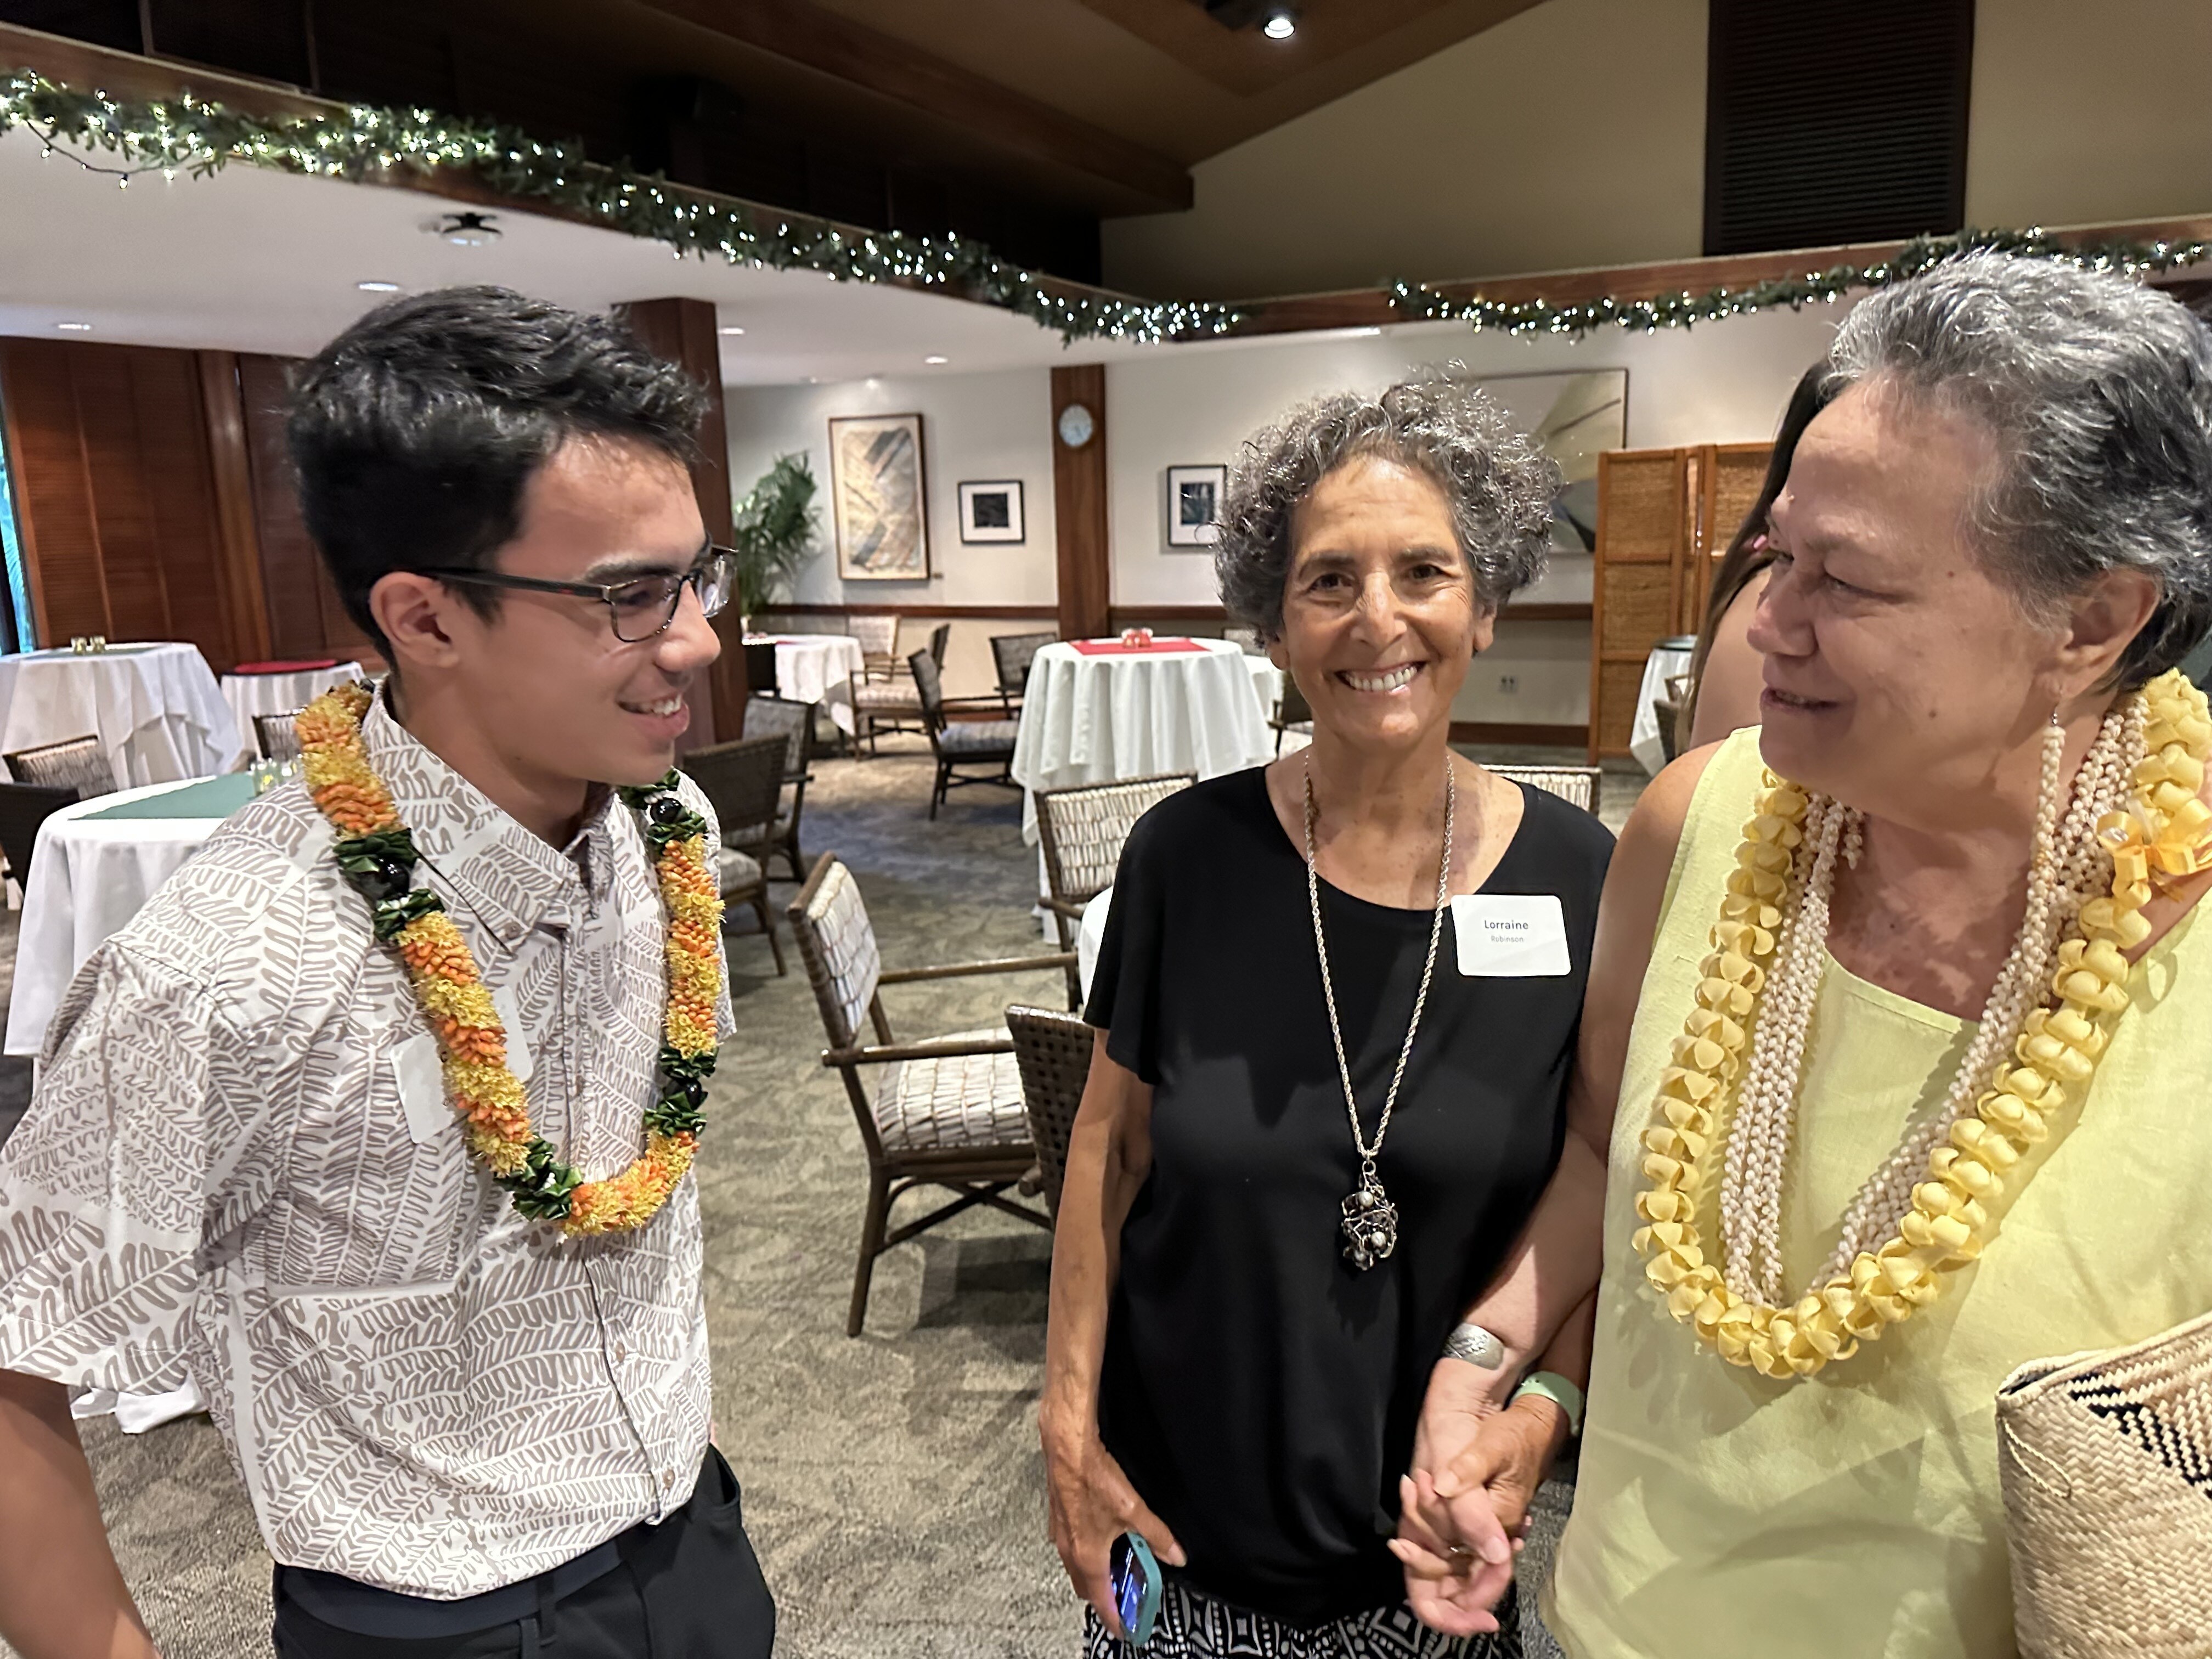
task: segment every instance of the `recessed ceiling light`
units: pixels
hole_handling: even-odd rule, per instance
[[[55,327],[63,331],[82,332],[92,331],[93,325],[88,322],[72,320],[58,322]]]
[[[944,365],[949,362],[949,358],[942,355],[932,355],[925,356],[923,360],[926,365],[936,366]]]
[[[1382,335],[1382,330],[1379,325],[1368,325],[1350,330],[1351,337],[1364,337]]]
[[[1296,19],[1288,10],[1278,9],[1270,14],[1261,26],[1261,33],[1270,40],[1280,40],[1291,38],[1296,32]]]
[[[356,286],[357,289],[363,292],[381,294],[399,292],[400,285],[388,281],[370,280],[357,282]]]
[[[720,335],[734,337],[745,335],[746,331],[743,326],[726,325],[720,328],[718,331]]]
[[[865,385],[870,389],[879,389],[881,383],[880,377],[872,375],[866,378]]]

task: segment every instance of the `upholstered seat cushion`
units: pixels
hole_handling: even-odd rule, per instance
[[[895,1062],[882,1068],[872,1109],[884,1148],[892,1152],[947,1149],[1029,1148],[1031,1139],[1016,1055],[1001,1053]],[[1009,1040],[1006,1029],[954,1032],[932,1041]]]
[[[995,720],[950,723],[937,737],[938,747],[945,756],[994,756],[1011,753],[1015,745],[1019,727],[1017,720]]]
[[[898,710],[918,714],[919,707],[916,691],[910,678],[903,678],[890,681],[871,681],[854,684],[851,688],[853,702],[859,709],[880,711]]]
[[[761,884],[764,877],[761,863],[749,853],[728,847],[717,848],[717,861],[720,892],[724,895],[746,890]]]

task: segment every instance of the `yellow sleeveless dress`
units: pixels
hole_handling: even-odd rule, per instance
[[[1700,780],[1671,872],[1630,1044],[1612,1145],[1595,1353],[1577,1488],[1543,1614],[1571,1659],[2000,1659],[2014,1652],[1992,1401],[2002,1377],[2026,1359],[2130,1343],[2212,1309],[2212,1249],[2203,1235],[2212,1196],[2212,927],[2199,904],[2144,956],[2128,981],[2131,998],[2072,1128],[2037,1152],[2044,1164],[2011,1203],[1982,1260],[1952,1275],[1940,1301],[1810,1378],[1784,1384],[1722,1361],[1667,1314],[1632,1246],[1642,1132],[1672,1038],[1679,1032],[1761,768],[1755,727],[1730,737]],[[1938,1107],[1973,1027],[1853,976],[1831,959],[1815,1004],[1782,1216],[1784,1274],[1794,1294],[1833,1246],[1844,1207],[1911,1117]]]

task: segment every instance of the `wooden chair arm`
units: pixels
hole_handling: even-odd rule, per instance
[[[1068,901],[1048,896],[1039,896],[1038,907],[1079,921],[1082,918],[1088,901]]]
[[[822,1051],[821,1061],[827,1067],[927,1059],[1011,1053],[1014,1050],[1011,1038],[958,1040],[942,1039],[908,1043],[872,1045]]]
[[[884,971],[878,975],[878,984],[893,984],[950,978],[979,974],[1055,969],[1076,963],[1074,952],[1062,951],[1024,957],[993,959],[967,963],[940,965]]]

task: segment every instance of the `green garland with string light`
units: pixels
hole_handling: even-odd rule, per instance
[[[860,231],[728,200],[625,168],[590,162],[579,143],[545,143],[503,125],[453,120],[426,111],[351,106],[342,113],[255,117],[186,93],[173,100],[127,100],[69,88],[22,70],[0,82],[0,135],[19,125],[82,167],[128,182],[147,173],[208,175],[233,162],[357,181],[404,170],[426,177],[453,170],[507,198],[562,208],[588,222],[668,246],[678,258],[717,254],[732,263],[817,271],[842,280],[911,285],[1013,311],[1072,341],[1101,337],[1149,342],[1219,337],[1236,331],[1249,314],[1229,304],[1069,296],[971,238]],[[1455,298],[1425,284],[1395,283],[1389,301],[1400,320],[1448,320],[1516,336],[1582,336],[1610,328],[1650,332],[1784,307],[1796,309],[1909,277],[1957,252],[1978,249],[2051,257],[2135,275],[2185,266],[2212,256],[2212,241],[2186,240],[2066,245],[2039,228],[1916,237],[1888,258],[1707,291],[1565,302]],[[78,149],[117,157],[119,166],[91,160]]]

